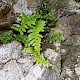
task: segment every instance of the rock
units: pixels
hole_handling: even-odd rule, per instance
[[[75,69],[77,77],[78,76],[80,76],[80,67],[76,67]]]
[[[26,62],[26,63],[22,64],[16,62],[16,60],[12,60],[8,62],[3,66],[3,69],[0,69],[0,79],[2,79],[2,80],[7,80],[8,79],[8,80],[14,80],[15,79],[15,80],[19,80],[19,79],[22,80],[23,77],[25,77],[25,76],[28,72],[27,70],[29,70],[32,65],[32,63],[28,61],[29,63]],[[29,66],[27,67],[27,66]],[[28,60],[28,59],[27,59]],[[27,64],[26,64],[27,63]],[[27,71],[27,72],[26,71]]]
[[[59,47],[59,52],[55,50],[55,49],[55,46],[46,44],[49,42],[46,43],[45,47],[48,48],[52,48],[52,49],[47,49],[44,53],[45,58],[49,60],[53,65],[56,65],[57,69],[45,68],[39,65],[35,65],[33,62],[34,55],[28,54],[22,52],[22,48],[21,44],[15,41],[12,41],[14,42],[8,44],[4,44],[0,46],[0,79],[5,80],[41,80],[79,80],[80,78],[80,58],[79,60],[80,52],[80,4],[79,0],[42,0],[44,1],[48,4],[55,9],[55,13],[57,17],[58,21],[56,27],[55,26],[55,31],[59,31],[63,32],[65,39],[66,40],[62,42],[60,48]],[[0,29],[7,29],[11,28],[8,26],[10,25],[14,22],[19,22],[18,17],[23,12],[24,12],[29,15],[31,15],[40,4],[37,2],[41,0],[23,0],[1,0],[0,5],[1,6],[0,11]],[[15,14],[17,20],[15,20]],[[33,8],[31,11],[30,9],[32,8]],[[28,8],[29,6],[29,9]]]
[[[12,59],[16,59],[19,58],[20,54],[21,56],[21,52],[22,46],[20,45],[21,44],[16,41],[12,41],[14,42],[8,44],[4,44],[1,46],[0,47],[0,65],[3,64],[4,64],[10,60]]]
[[[79,43],[80,39],[79,41],[80,37],[80,29],[79,31],[80,26],[79,28],[80,24],[78,23],[80,20],[80,14],[75,14],[68,16],[64,16],[58,20],[57,24],[55,28],[56,31],[60,31],[63,32],[65,39],[64,43],[63,41],[60,48],[63,49],[65,49],[66,52],[65,53],[61,52],[61,59],[62,63],[61,61],[62,67],[61,66],[62,69],[61,76],[63,80],[65,80],[69,78],[73,80],[77,80],[77,78],[79,78],[78,74],[80,73],[77,72],[79,68],[75,68],[75,64],[77,63],[77,59],[79,55],[80,57],[80,44]],[[75,71],[76,69],[76,73],[75,75]]]
[[[23,80],[36,80],[40,79],[41,80],[42,77],[45,71],[45,69],[40,67],[39,65],[37,66],[32,66],[29,71],[29,73],[25,76],[27,77],[20,79]]]
[[[80,15],[79,14],[76,14],[72,15],[68,17],[65,16],[59,19],[55,28],[55,31],[58,31],[63,32],[64,36],[65,40],[66,39],[70,36],[73,35],[80,35],[80,26],[79,28],[80,24],[79,23],[80,19]],[[75,28],[75,26],[76,26],[76,27]],[[80,37],[80,36],[79,36],[79,37]]]
[[[5,80],[15,80],[13,79],[18,80],[60,80],[60,60],[59,56],[60,57],[58,53],[53,50],[49,49],[45,52],[46,59],[47,58],[51,60],[52,58],[52,63],[56,65],[57,67],[57,69],[55,69],[45,68],[39,65],[33,65],[33,61],[34,55],[31,56],[31,54],[26,54],[25,57],[22,50],[21,52],[22,47],[21,47],[20,43],[19,43],[15,41],[12,41],[14,42],[8,44],[4,44],[0,46],[0,65],[1,63],[0,68],[0,79]],[[50,57],[46,55],[48,54],[47,53],[51,55]],[[21,54],[22,52],[22,56]]]
[[[57,69],[51,69],[47,68],[49,69],[43,67],[39,65],[34,65],[30,68],[28,74],[24,77],[20,79],[23,80],[60,80],[60,57],[58,53],[53,50],[49,49],[48,48],[46,52],[45,50],[44,56],[45,54],[45,57],[51,61],[52,59],[53,63],[52,61],[53,65],[56,65],[57,67]],[[50,54],[50,57],[46,55]],[[58,62],[58,63],[57,64],[57,62]]]
[[[11,0],[1,0],[0,3],[0,18],[4,16],[4,15],[8,13],[11,8],[12,4]]]
[[[66,67],[66,73],[70,78],[72,76],[73,72],[71,71],[72,70]]]
[[[77,64],[75,64],[75,71],[77,76],[80,76],[80,54],[77,58]]]
[[[11,80],[15,80],[13,79],[18,80],[21,78],[21,75],[22,77],[20,69],[18,65],[15,60],[13,60],[7,63],[6,64],[3,68],[4,69],[0,70],[0,79],[4,80],[8,80],[6,79]]]
[[[57,80],[55,79],[60,80],[57,78],[60,78],[56,76],[58,75],[54,74],[54,70],[46,69],[47,68],[42,68],[38,65],[36,65],[32,67],[31,68],[29,71],[28,76],[27,74],[25,78],[22,78],[22,80]]]
[[[14,13],[18,14],[22,14],[20,13],[25,12],[27,14],[31,15],[32,13],[32,11],[28,9],[28,5],[26,0],[23,0],[23,3],[22,0],[18,0],[16,3],[15,5],[14,3],[13,10],[14,8]]]
[[[59,32],[63,32],[63,33],[65,40],[66,41],[63,41],[60,47],[61,57],[61,80],[69,80],[67,79],[72,80],[79,80],[79,75],[80,77],[79,73],[80,63],[77,62],[78,56],[80,56],[80,43],[79,45],[80,41],[80,31],[79,27],[80,29],[79,25],[80,27],[79,21],[80,23],[80,12],[78,12],[76,11],[80,11],[79,7],[80,3],[78,2],[73,1],[75,0],[65,0],[67,1],[66,5],[67,3],[67,7],[65,10],[65,7],[61,9],[63,9],[62,11],[59,7],[58,11],[59,10],[61,11],[57,13],[57,17],[59,17],[58,20],[57,24],[55,28],[55,31]],[[62,0],[64,4],[64,2],[66,1]],[[61,51],[64,50],[65,50],[65,52]],[[80,58],[78,61],[80,62]],[[61,16],[61,17],[58,16],[62,15]],[[60,4],[62,3],[57,3]],[[76,13],[75,15],[74,12]],[[74,66],[77,65],[76,67]],[[75,9],[75,11],[73,10]]]
[[[78,63],[77,60],[79,55],[80,57],[80,45],[76,44],[78,45],[74,45],[76,43],[71,44],[73,45],[67,45],[68,44],[61,45],[64,47],[61,47],[67,51],[64,53],[63,52],[61,57],[62,63],[61,61],[62,66],[61,69],[62,67],[61,77],[65,78],[63,80],[66,78],[69,78],[73,80],[78,80],[76,79],[80,76],[78,76],[79,72],[78,73],[79,69],[78,71],[79,67],[76,67],[75,69],[75,64],[80,65],[80,63]],[[80,62],[80,60],[78,60],[79,62]],[[76,71],[76,75],[75,73]]]
[[[34,12],[33,11],[28,9],[28,5],[26,0],[21,1],[23,0],[17,0],[15,4],[13,5],[13,9],[16,16],[16,21],[14,21],[18,23],[20,21],[19,17],[22,13],[23,12],[27,14],[25,15],[30,15]]]
[[[49,49],[47,49],[44,54],[44,55],[54,66],[55,64],[57,68],[52,71],[53,77],[54,75],[53,80],[59,80],[60,78],[61,67],[61,63],[60,60],[61,62],[61,57],[59,53],[58,54],[55,50]],[[48,78],[47,80],[49,80]]]
[[[80,1],[74,0],[69,0],[68,5],[69,3],[69,10],[70,12],[74,12],[80,14],[80,8],[79,10],[80,6]]]
[[[10,29],[10,25],[15,21],[15,16],[12,9],[13,2],[10,0],[1,0],[0,3],[0,30],[5,30]]]
[[[30,69],[33,65],[33,56],[32,56],[29,54],[25,56],[25,57],[17,59],[17,64],[18,62],[19,67],[21,67],[21,69],[24,75],[26,76],[28,73]]]
[[[44,54],[44,56],[48,58],[48,60],[49,60],[54,64],[58,62],[55,62],[60,60],[60,57],[59,52],[58,54],[55,50],[49,49],[47,49]]]
[[[15,16],[13,12],[11,11],[7,13],[8,14],[3,16],[5,17],[0,18],[0,28],[1,32],[3,30],[9,30],[11,27],[12,23],[16,22],[15,21]]]
[[[20,14],[21,16],[22,12],[24,12],[29,15],[33,14],[32,13],[32,11],[28,9],[28,5],[26,0],[23,0],[23,2],[20,0],[1,0],[0,5],[1,6],[0,11],[0,30],[6,30],[11,28],[12,23],[19,22],[19,19],[18,21]],[[16,21],[16,19],[17,19],[17,20]]]
[[[42,5],[39,3],[43,2],[39,0],[27,0],[27,2],[29,9],[35,8],[34,9],[38,8],[38,6]]]
[[[62,17],[62,18],[58,20],[57,25],[56,23],[55,31],[59,32],[63,32],[64,37],[65,39],[69,37],[71,35],[72,29],[72,28],[69,24],[69,19],[68,21],[67,17]]]

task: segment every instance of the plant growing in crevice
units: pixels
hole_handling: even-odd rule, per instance
[[[50,63],[46,58],[45,60],[43,53],[41,52],[42,50],[41,45],[43,36],[44,38],[46,34],[46,36],[47,36],[51,30],[51,28],[53,28],[56,24],[55,16],[54,15],[50,7],[45,4],[43,4],[40,9],[40,11],[30,16],[25,14],[26,13],[22,13],[22,15],[20,17],[21,21],[19,22],[21,23],[13,24],[11,28],[13,32],[6,41],[4,40],[8,37],[4,38],[3,36],[3,39],[1,39],[0,38],[1,42],[6,43],[7,41],[11,41],[11,40],[15,39],[23,43],[25,46],[24,50],[28,52],[29,53],[35,54],[34,61],[37,65],[38,64],[42,65],[46,67],[50,67],[55,68],[55,66]],[[47,37],[50,42],[60,42],[62,39],[61,35],[62,36],[60,33],[56,33],[54,32],[49,39],[48,37]]]
[[[19,32],[19,36],[18,34],[16,39],[23,42],[26,47],[27,48],[23,49],[29,53],[31,53],[35,54],[34,61],[36,64],[40,64],[46,67],[52,66],[50,67],[55,68],[55,66],[54,66],[47,60],[46,60],[41,52],[41,43],[43,36],[41,33],[42,32],[44,32],[44,28],[46,28],[44,26],[46,25],[46,21],[45,21],[42,19],[40,14],[38,14],[38,13],[31,16],[27,16],[24,12],[21,17],[20,15],[21,23],[19,24],[13,24],[12,29],[13,29],[18,32]],[[27,32],[27,35],[24,37],[25,32]]]

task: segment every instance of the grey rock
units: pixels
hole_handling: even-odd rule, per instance
[[[80,14],[80,2],[76,2],[75,0],[69,0],[69,10],[70,12],[74,12]]]
[[[22,47],[20,43],[16,41],[12,41],[14,42],[8,44],[4,44],[1,46],[0,47],[0,64],[2,64],[3,62],[3,64],[12,59],[16,59],[20,57],[18,56],[20,56]]]
[[[53,69],[45,68],[39,65],[33,65],[33,61],[34,55],[29,54],[27,53],[24,57],[24,54],[22,50],[21,52],[22,46],[20,45],[21,44],[15,41],[12,42],[12,43],[1,45],[0,48],[1,52],[0,50],[0,63],[4,65],[0,66],[1,67],[3,68],[0,68],[0,80],[15,80],[13,79],[18,80],[59,80],[60,78],[60,69],[59,71],[60,66],[58,65],[60,65],[60,61],[58,60],[61,60],[56,58],[59,58],[59,54],[53,50],[49,49],[45,52],[46,59],[47,58],[49,57],[49,59],[55,58],[52,63],[56,65],[57,67],[57,69]],[[50,54],[50,58],[48,55],[47,57],[47,53]],[[22,57],[19,57],[22,52],[22,56],[21,54]],[[4,63],[6,64],[3,64]]]
[[[80,76],[80,67],[76,67],[75,69],[77,77],[78,76]]]
[[[79,4],[80,6],[80,2],[76,2],[73,0],[62,0],[64,4],[65,1],[67,1],[67,5],[69,5],[65,7],[67,8],[63,7],[62,9],[63,10],[61,11],[59,7],[58,11],[59,10],[62,12],[63,11],[65,13],[66,10],[68,12],[71,13],[71,15],[67,15],[69,14],[67,12],[66,15],[64,15],[60,18],[58,20],[57,24],[55,28],[55,31],[59,32],[63,32],[63,34],[65,39],[64,43],[63,41],[61,45],[60,49],[61,48],[60,52],[61,52],[61,80],[69,80],[67,79],[74,80],[79,80],[79,73],[80,63],[77,62],[78,55],[79,57],[80,55],[80,23],[79,25],[80,19],[80,13],[76,11],[80,11]],[[74,9],[76,14],[72,14],[73,13],[75,12],[73,11]],[[63,49],[65,50],[64,54],[63,51],[61,51]],[[79,66],[75,67],[75,65],[76,64]],[[78,61],[80,62],[80,58]],[[57,14],[60,15],[60,13]],[[59,4],[61,4],[60,2]],[[69,11],[70,10],[72,11]]]
[[[54,50],[50,49],[47,49],[44,54],[44,55],[54,66],[55,64],[57,68],[51,71],[53,76],[53,78],[52,79],[50,78],[47,79],[46,77],[46,80],[59,80],[60,78],[61,66],[61,57],[59,53]],[[51,77],[50,75],[49,77]],[[43,80],[44,80],[44,79],[43,78]]]
[[[13,79],[17,80],[21,80],[20,79],[22,75],[21,76],[21,71],[18,65],[15,60],[13,60],[9,62],[2,68],[4,69],[0,70],[0,80],[15,80]]]
[[[36,66],[32,66],[29,71],[29,72],[25,77],[25,78],[20,79],[22,80],[43,80],[41,79],[44,73],[45,69],[46,68],[42,68],[38,65],[34,65]]]
[[[23,78],[20,80],[60,80],[60,56],[56,51],[51,49],[47,49],[44,54],[47,59],[51,62],[52,62],[53,65],[56,65],[57,68],[55,69],[51,69],[42,67],[39,65],[35,65],[30,68],[28,74]]]
[[[28,9],[28,5],[26,0],[21,1],[23,0],[18,0],[16,4],[14,4],[13,9],[14,9],[14,13],[22,14],[20,13],[25,12],[27,14],[31,15],[32,13],[32,11]]]
[[[16,60],[11,60],[7,62],[5,62],[7,63],[3,65],[1,69],[0,67],[0,80],[15,80],[13,79],[18,80],[23,80],[23,77],[25,80],[25,77],[28,73],[30,69],[33,65],[33,60],[31,60],[27,57],[28,58],[24,57],[26,58],[20,58]],[[29,79],[28,78],[28,80],[29,80]]]
[[[21,12],[24,12],[29,15],[33,14],[32,13],[32,11],[28,9],[28,5],[26,0],[21,1],[23,0],[1,0],[0,3],[0,30],[7,30],[11,28],[12,23],[21,21],[19,20],[19,16],[23,13]]]
[[[60,54],[54,50],[50,49],[47,49],[44,54],[46,58],[47,56],[48,60],[50,60],[53,64],[57,63],[55,62],[58,61],[62,58],[60,58]]]
[[[23,0],[17,0],[17,2],[13,5],[13,9],[16,16],[16,21],[14,22],[19,22],[20,21],[19,17],[22,13],[23,12],[29,15],[33,14],[32,13],[32,10],[29,10],[28,7],[27,1],[25,0],[21,1]]]

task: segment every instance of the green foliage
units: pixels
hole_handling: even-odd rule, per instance
[[[4,32],[0,34],[0,41],[3,43],[7,43],[12,41],[13,37],[12,38],[13,34],[10,30],[10,32]]]
[[[52,69],[56,68],[57,67],[53,65],[46,59],[45,59],[43,54],[41,53],[42,54],[37,54],[35,50],[34,49],[30,47],[31,48],[25,48],[24,50],[28,52],[29,53],[35,54],[36,56],[34,58],[34,62],[37,64],[44,65],[42,66],[49,68],[47,67],[52,67]]]
[[[44,32],[44,28],[46,28],[43,26],[47,25],[44,23],[46,23],[43,19],[42,21],[41,15],[37,13],[37,14],[31,16],[27,16],[24,12],[21,17],[20,15],[21,23],[22,24],[15,24],[12,26],[12,30],[13,29],[19,32],[20,34],[21,35],[17,34],[19,35],[14,35],[14,36],[18,41],[22,41],[26,47],[27,48],[23,49],[29,53],[35,54],[34,61],[36,64],[40,64],[46,67],[47,67],[51,66],[53,69],[54,66],[50,64],[50,62],[44,58],[43,54],[41,54],[41,40],[43,37],[41,33],[42,32]],[[24,36],[24,35],[26,31],[28,35]],[[25,27],[26,26],[28,27]]]
[[[14,34],[13,36],[16,40],[21,42],[24,43],[25,46],[29,45],[28,44],[28,40],[26,35],[22,35],[16,34],[18,35]]]
[[[52,28],[56,25],[56,19],[53,13],[55,13],[52,11],[54,11],[50,5],[47,5],[47,2],[46,4],[43,0],[41,4],[41,5],[39,9],[40,9],[39,12],[42,17],[41,18],[46,21],[46,23],[45,32],[49,32],[51,29]]]
[[[53,32],[50,33],[52,34],[46,34],[46,36],[45,36],[48,42],[49,41],[51,43],[55,42],[53,43],[59,43],[64,40],[63,34],[61,32],[57,32],[53,31]]]
[[[41,52],[42,48],[41,50],[41,45],[42,39],[44,36],[45,33],[48,37],[47,33],[48,34],[51,30],[51,28],[53,28],[56,24],[55,16],[54,15],[51,8],[45,4],[43,3],[41,7],[40,6],[40,11],[37,13],[33,15],[29,16],[24,13],[22,13],[22,15],[20,17],[21,20],[20,23],[14,24],[13,25],[11,28],[13,31],[13,33],[9,33],[1,34],[0,39],[1,42],[6,43],[14,39],[15,39],[23,43],[24,43],[25,47],[24,50],[28,52],[29,53],[35,54],[34,61],[37,65],[38,64],[42,65],[46,67],[50,67],[55,68],[55,66],[51,64],[48,60],[44,58],[44,56]],[[62,34],[61,33],[57,33],[55,32],[49,37],[51,38],[47,37],[47,41],[48,39],[51,43],[54,42],[61,42],[63,37],[62,38]]]
[[[64,40],[63,34],[60,32],[56,32],[52,30],[53,28],[54,26],[55,28],[56,23],[56,19],[53,13],[54,13],[54,12],[51,6],[50,5],[46,5],[48,4],[46,3],[43,1],[42,0],[42,4],[41,4],[39,12],[42,17],[40,18],[46,21],[46,25],[44,31],[45,32],[47,33],[43,36],[46,38],[43,38],[48,40],[46,41],[50,41],[48,42],[52,43],[55,42],[53,43],[58,43]],[[50,31],[51,33],[49,36]]]
[[[28,16],[24,13],[23,12],[21,17],[20,15],[21,23],[19,24],[13,24],[12,29],[14,29],[14,30],[19,32],[21,34],[19,35],[24,35],[24,32],[27,32],[25,31],[29,28],[27,27],[31,27],[31,25],[35,25],[36,20],[35,17],[31,16]]]
[[[32,16],[27,16],[25,13],[22,14],[22,16],[19,17],[21,18],[21,24],[15,24],[12,26],[12,29],[13,29],[17,31],[20,33],[20,36],[19,35],[20,39],[23,39],[21,37],[23,37],[23,36],[21,36],[22,35],[24,34],[24,32],[26,32],[26,29],[28,34],[30,34],[27,36],[27,39],[26,39],[28,41],[28,45],[27,45],[28,47],[33,47],[33,48],[37,53],[40,54],[40,51],[41,50],[40,47],[42,46],[40,44],[41,44],[41,38],[43,38],[43,36],[40,34],[39,33],[44,31],[45,21],[44,20],[38,20],[38,18],[40,18],[38,14]],[[22,41],[25,43],[23,40]],[[24,25],[22,25],[23,23]],[[27,28],[25,26],[27,26]],[[19,39],[19,38],[18,38]],[[25,38],[24,39],[25,39]],[[27,44],[27,43],[26,44]]]
[[[41,48],[40,50],[41,46],[41,38],[43,38],[43,36],[39,33],[44,31],[45,21],[43,20],[39,20],[37,21],[35,26],[32,26],[30,30],[28,30],[29,36],[28,34],[29,45],[27,46],[33,47],[33,49],[38,53],[36,54],[40,54]]]
[[[57,67],[53,65],[48,61],[50,60],[45,59],[43,54],[39,54],[41,55],[36,55],[34,59],[34,62],[37,64],[44,65],[42,66],[49,68],[47,67],[52,67],[52,69],[56,68]]]

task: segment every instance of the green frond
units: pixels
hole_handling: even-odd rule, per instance
[[[0,34],[0,41],[3,43],[7,43],[12,41],[13,39],[13,35],[12,31],[8,31],[10,32],[5,32]]]
[[[32,16],[28,16],[24,13],[22,13],[21,17],[20,15],[21,23],[22,24],[13,24],[12,29],[14,29],[14,30],[19,32],[21,36],[22,35],[26,32],[26,30],[31,27],[33,27],[31,26],[36,24],[36,19]]]
[[[29,41],[30,43],[29,42],[30,46],[34,46],[33,47],[38,54],[40,54],[41,48],[40,49],[41,45],[41,38],[43,38],[43,36],[39,33],[43,31],[45,25],[45,21],[44,20],[40,20],[38,21],[37,21],[35,26],[28,30],[29,35],[28,36]]]
[[[15,24],[12,26],[12,30],[13,29],[21,34],[15,35],[14,36],[16,39],[17,40],[21,42],[23,42],[26,47],[24,50],[29,53],[35,54],[34,63],[35,61],[37,65],[38,64],[45,66],[43,67],[51,67],[49,66],[53,67],[52,66],[49,61],[45,59],[43,54],[41,54],[41,41],[43,37],[43,35],[41,33],[42,31],[43,33],[45,28],[46,22],[42,17],[42,15],[38,13],[31,16],[29,16],[24,13],[22,13],[21,17],[20,15],[21,23],[19,24]],[[27,35],[27,36],[24,35],[26,31]],[[46,16],[48,16],[47,14]]]

